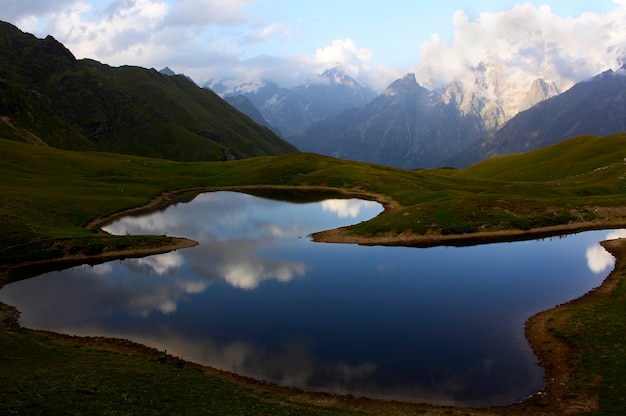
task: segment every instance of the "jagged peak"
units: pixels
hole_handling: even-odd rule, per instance
[[[392,83],[384,90],[383,94],[387,96],[393,96],[403,92],[415,91],[420,88],[414,73],[408,73],[402,78],[397,80]]]
[[[333,74],[345,75],[346,73],[345,69],[343,65],[339,63],[336,63],[335,66],[329,68],[324,71],[321,75],[324,76],[328,75]]]
[[[357,82],[351,77],[347,73],[345,69],[342,64],[338,64],[333,67],[325,70],[319,77],[328,82],[332,85],[333,84],[345,85],[352,86],[356,86]]]
[[[553,82],[549,82],[542,78],[538,78],[533,81],[531,85],[524,101],[522,110],[529,108],[538,103],[554,96],[558,95],[560,92],[557,85]]]

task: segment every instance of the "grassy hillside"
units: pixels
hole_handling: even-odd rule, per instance
[[[0,137],[73,150],[96,150],[155,157],[173,160],[229,160],[255,156],[283,154],[297,152],[295,148],[235,109],[211,91],[199,87],[184,76],[165,76],[154,70],[127,66],[116,68],[88,59],[76,60],[71,52],[53,38],[39,39],[24,33],[8,23],[0,23]]]
[[[625,164],[621,150],[626,144],[626,135],[607,137],[581,137],[527,154],[492,159],[464,170],[455,169],[408,171],[377,165],[345,161],[311,154],[297,154],[215,163],[185,163],[93,152],[71,152],[0,139],[0,171],[3,181],[0,197],[0,214],[4,217],[0,237],[0,258],[4,263],[42,257],[56,257],[73,248],[60,247],[60,241],[75,238],[103,237],[84,227],[90,221],[129,208],[144,205],[163,193],[183,189],[251,185],[332,187],[353,192],[363,192],[386,196],[396,207],[367,222],[349,228],[346,233],[365,234],[373,238],[409,232],[417,235],[465,234],[480,231],[494,231],[603,221],[606,209],[626,205]]]

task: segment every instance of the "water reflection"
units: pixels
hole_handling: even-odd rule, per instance
[[[523,324],[531,314],[584,294],[603,280],[600,270],[610,265],[594,247],[607,232],[592,232],[539,241],[471,247],[423,249],[316,244],[303,236],[322,229],[339,227],[375,216],[382,208],[377,204],[353,200],[293,205],[236,193],[201,194],[189,204],[179,204],[143,217],[128,217],[106,227],[110,233],[153,233],[184,236],[200,242],[196,247],[156,256],[73,268],[6,285],[0,292],[0,300],[20,308],[23,325],[81,335],[99,335],[129,338],[194,361],[287,385],[311,389],[444,404],[485,405],[509,403],[533,393],[542,386],[542,373],[524,337]]]
[[[615,262],[615,258],[603,247],[598,243],[597,243],[589,247],[586,252],[587,262],[589,269],[597,274],[605,272],[614,266]],[[622,238],[626,238],[626,230],[622,229],[609,232],[604,240],[612,240]]]
[[[337,213],[340,218],[354,218],[358,217],[362,209],[366,207],[370,207],[378,205],[375,202],[351,199],[350,200],[342,199],[332,199],[330,200],[326,200],[322,202],[322,209],[325,211]]]

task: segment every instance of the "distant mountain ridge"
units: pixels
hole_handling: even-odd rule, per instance
[[[278,135],[282,135],[279,129],[271,125],[271,124],[261,113],[257,108],[246,96],[242,95],[238,95],[236,96],[228,96],[224,97],[225,101],[230,104],[238,110],[249,117],[253,120],[258,124],[267,127]]]
[[[301,133],[309,126],[315,122],[332,117],[347,109],[363,106],[376,97],[374,91],[361,85],[347,74],[341,66],[336,66],[325,71],[310,83],[301,85],[291,88],[280,87],[277,83],[270,81],[265,82],[262,86],[250,90],[245,86],[232,92],[225,91],[221,84],[206,83],[205,87],[210,88],[221,94],[228,100],[232,97],[242,95],[249,99],[260,112],[266,120],[286,137]]]
[[[378,163],[405,168],[426,168],[444,166],[465,167],[495,155],[525,152],[548,146],[573,137],[584,135],[608,136],[626,131],[626,65],[617,71],[609,70],[576,84],[560,95],[555,84],[541,79],[535,80],[530,86],[524,99],[525,105],[535,104],[507,121],[505,117],[498,119],[505,111],[496,102],[482,99],[480,91],[465,88],[461,83],[452,83],[445,89],[430,91],[417,84],[412,74],[392,83],[380,96],[364,107],[347,111],[331,119],[317,122],[302,134],[286,138],[302,150],[343,158]]]
[[[264,119],[273,130],[302,150],[343,158],[368,161],[406,168],[434,167],[446,162],[474,142],[492,133],[503,126],[510,117],[509,112],[519,108],[526,108],[559,93],[555,84],[539,78],[533,82],[525,93],[516,95],[512,104],[502,102],[507,82],[495,82],[485,64],[470,70],[474,82],[453,81],[445,88],[429,90],[419,85],[412,73],[394,82],[378,97],[360,93],[363,89],[338,66],[325,71],[320,77],[324,83],[302,85],[294,88],[283,88],[269,81],[257,89],[242,84],[240,97],[247,97],[254,107],[241,98],[235,100],[236,93],[227,94],[220,83],[212,86],[241,111],[258,121]],[[409,111],[405,108],[404,113],[392,114],[402,100],[408,98],[422,89],[422,104]],[[391,96],[400,95],[392,100],[397,104],[390,106]]]
[[[9,23],[0,22],[0,137],[73,150],[98,150],[178,160],[223,160],[297,152],[294,147],[238,111],[214,93],[199,87],[186,77],[179,75],[163,75],[154,70],[128,66],[116,68],[88,59],[78,60],[65,47],[50,36],[40,39],[25,33]]]
[[[480,118],[474,114],[463,114],[455,104],[443,102],[437,92],[432,92],[418,84],[413,73],[394,82],[379,96],[364,107],[345,111],[338,116],[314,124],[302,134],[287,138],[301,150],[319,153],[341,158],[378,163],[409,169],[419,167],[434,167],[464,149],[485,134],[485,129]]]

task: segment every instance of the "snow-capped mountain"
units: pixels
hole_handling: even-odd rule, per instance
[[[378,163],[405,168],[427,168],[440,166],[479,140],[502,127],[507,121],[507,107],[499,100],[493,98],[492,86],[480,79],[470,85],[455,81],[443,89],[429,90],[418,84],[413,73],[409,74],[389,85],[380,96],[361,108],[345,111],[337,116],[314,124],[301,134],[286,139],[301,150],[314,152],[342,158]],[[529,91],[520,98],[520,102],[540,101],[555,91],[551,84],[538,79],[530,86]]]
[[[454,165],[463,167],[496,155],[525,152],[547,146],[579,135],[594,135],[605,136],[626,131],[626,66],[616,71],[608,70],[590,79],[578,83],[563,93],[538,103],[527,110],[519,113],[493,134],[480,140],[450,161]],[[536,82],[530,92],[538,89],[542,90],[546,87],[540,82]]]
[[[285,136],[289,136],[301,133],[312,123],[335,116],[345,109],[363,106],[373,99],[376,95],[370,88],[362,86],[345,72],[340,65],[325,71],[310,83],[290,88],[285,88],[272,81],[268,81],[258,87],[248,84],[243,84],[231,91],[226,91],[222,83],[209,83],[205,85],[224,97],[243,95],[253,103],[268,122]]]

